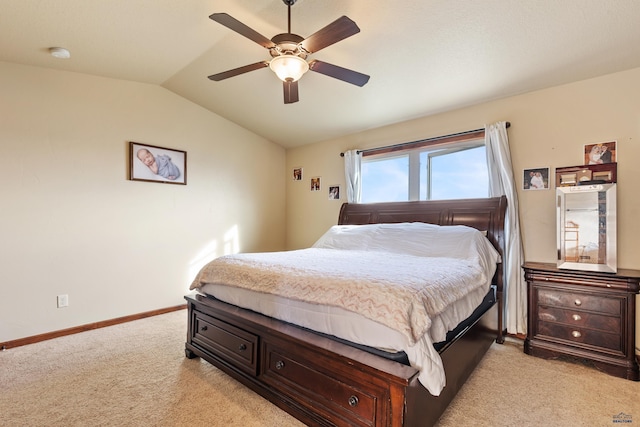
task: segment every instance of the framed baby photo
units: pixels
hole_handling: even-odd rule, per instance
[[[173,184],[186,185],[187,181],[187,153],[183,151],[134,142],[130,142],[129,159],[130,166],[129,179],[132,180]]]
[[[523,176],[523,190],[547,190],[550,188],[549,183],[549,167],[543,167],[541,168],[532,168],[524,169]]]
[[[617,162],[617,152],[616,141],[604,142],[584,145],[584,165],[593,165],[611,163]]]

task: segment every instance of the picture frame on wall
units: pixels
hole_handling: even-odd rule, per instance
[[[328,191],[328,199],[331,200],[339,200],[340,198],[340,186],[338,185],[330,185]]]
[[[320,191],[321,189],[321,177],[312,177],[310,181],[310,191]]]
[[[186,151],[173,149],[135,142],[129,142],[129,180],[173,184],[186,185],[187,181],[187,155]]]
[[[293,169],[293,171],[292,176],[294,181],[302,181],[303,179],[303,168],[299,167],[297,167]]]
[[[617,162],[617,141],[609,141],[605,142],[586,144],[585,143],[583,152],[585,165],[592,165],[612,163]]]
[[[547,190],[550,188],[549,179],[549,167],[540,167],[538,168],[530,168],[524,169],[523,174],[523,190]]]

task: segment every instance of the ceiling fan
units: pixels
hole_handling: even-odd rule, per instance
[[[305,39],[298,35],[291,33],[291,6],[298,0],[282,0],[288,6],[288,32],[276,35],[272,39],[268,39],[254,30],[229,15],[225,13],[214,13],[208,17],[214,21],[219,23],[268,49],[272,59],[262,61],[208,76],[212,81],[219,81],[255,70],[270,67],[283,82],[285,104],[293,103],[299,101],[298,88],[298,80],[309,70],[317,72],[361,87],[367,83],[370,77],[364,74],[314,59],[308,62],[306,59],[309,55],[360,32],[359,27],[349,17],[343,16],[321,29]]]

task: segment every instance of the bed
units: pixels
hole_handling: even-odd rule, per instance
[[[342,205],[336,225],[311,248],[286,254],[243,254],[212,262],[214,267],[204,267],[192,285],[198,292],[187,296],[189,324],[185,353],[188,358],[201,357],[308,425],[328,426],[430,426],[436,422],[494,341],[503,342],[503,266],[500,261],[504,251],[505,196],[499,198]],[[477,269],[480,276],[465,276],[464,282],[470,287],[474,306],[450,290],[439,293],[446,304],[429,294],[417,304],[412,300],[408,310],[385,292],[380,293],[386,304],[368,303],[362,295],[374,297],[377,291],[372,283],[384,282],[387,276],[404,276],[396,264],[385,274],[386,262],[401,262],[408,278],[434,276],[445,282],[454,280],[442,272],[458,270],[457,261],[439,257],[433,274],[423,275],[412,267],[422,268],[431,261],[429,256],[400,253],[377,247],[384,239],[368,245],[373,251],[361,251],[364,238],[358,233],[367,228],[375,230],[375,236],[401,232],[440,239],[451,234],[453,240],[470,238],[482,245],[488,244],[496,256],[480,264],[494,264],[491,270]],[[278,264],[275,268],[271,256],[293,255],[297,266],[308,265],[325,278],[327,291],[313,286],[304,269],[292,272]],[[362,280],[342,276],[329,257],[340,258],[349,242],[357,242],[346,263]],[[273,270],[260,271],[259,279],[246,273],[244,263],[255,269],[263,264],[286,277],[278,276],[272,290],[259,286],[272,281]],[[436,306],[438,316],[428,315],[424,323],[421,311],[426,304]],[[471,311],[469,319],[461,321],[448,313]],[[406,324],[390,313],[403,313],[403,309],[411,314]],[[337,291],[341,295],[334,300],[346,300],[345,304],[329,303]],[[371,266],[367,272],[357,268],[358,262]],[[361,331],[372,332],[373,338],[361,336]],[[335,319],[336,331],[325,318]],[[452,310],[450,303],[463,304]],[[317,314],[320,323],[314,324],[312,320]],[[458,252],[467,250],[453,244]],[[382,314],[380,306],[390,308]]]

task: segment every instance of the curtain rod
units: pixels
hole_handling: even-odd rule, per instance
[[[434,137],[421,140],[414,141],[396,144],[388,146],[374,148],[370,149],[358,150],[357,153],[366,153],[368,152],[382,150],[398,148],[415,144],[431,142],[435,142],[439,140],[466,135],[483,131],[486,129],[482,128],[480,129],[470,130],[452,134]],[[511,126],[510,122],[506,122],[506,128],[509,128]],[[339,156],[344,157],[344,152],[341,152]]]

